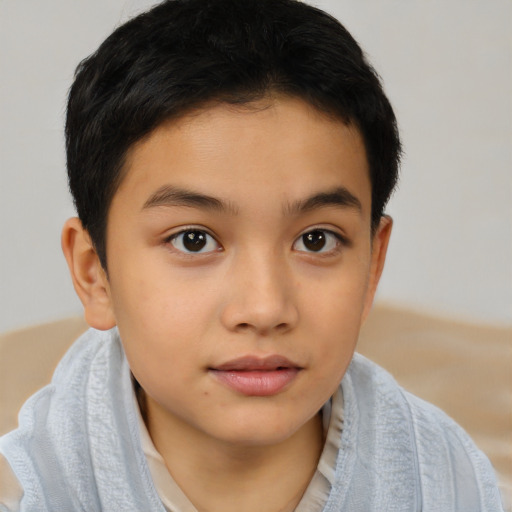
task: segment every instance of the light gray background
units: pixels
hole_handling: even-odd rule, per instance
[[[398,117],[406,152],[399,189],[388,209],[395,219],[395,228],[378,299],[413,309],[474,322],[512,326],[512,2],[506,0],[319,0],[314,3],[336,15],[360,42],[381,76]],[[0,332],[80,313],[60,248],[60,229],[65,219],[74,213],[66,185],[63,137],[65,98],[77,62],[93,51],[115,26],[154,2],[138,0],[46,0],[0,0]]]

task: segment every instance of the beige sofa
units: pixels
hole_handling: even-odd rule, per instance
[[[439,406],[465,428],[480,447],[489,457],[498,472],[504,494],[512,495],[512,330],[470,325],[430,317],[381,305],[374,308],[361,334],[358,350],[390,371],[403,386],[417,395]],[[28,396],[50,381],[52,373],[58,361],[75,338],[86,329],[85,322],[78,317],[0,335],[0,435],[15,427],[17,411]]]

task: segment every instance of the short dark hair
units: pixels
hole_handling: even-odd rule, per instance
[[[396,183],[401,150],[395,116],[378,77],[355,40],[337,20],[325,12],[296,0],[167,0],[116,29],[93,54],[79,64],[69,95],[66,124],[66,143],[69,184],[80,220],[90,235],[102,265],[106,269],[106,229],[109,206],[122,178],[125,158],[130,147],[165,121],[212,101],[243,104],[277,93],[298,97],[324,112],[358,128],[364,140],[369,165],[372,190],[372,230],[376,228]]]

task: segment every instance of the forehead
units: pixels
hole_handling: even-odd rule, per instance
[[[264,196],[266,192],[285,201],[292,202],[319,190],[345,186],[357,196],[366,212],[370,213],[371,191],[368,166],[363,140],[357,128],[322,113],[302,100],[288,97],[275,97],[235,106],[222,103],[207,106],[162,124],[147,137],[134,145],[129,152],[124,169],[122,182],[114,198],[114,202],[123,196],[142,207],[159,187],[169,185],[194,189],[202,193],[225,197],[228,202],[247,199],[241,192],[251,190]]]

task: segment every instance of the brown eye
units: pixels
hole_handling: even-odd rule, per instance
[[[311,251],[317,252],[323,249],[326,243],[326,237],[324,232],[319,230],[314,231],[310,232],[303,235],[302,236],[303,243],[306,248]]]
[[[337,249],[344,245],[344,239],[339,235],[326,229],[314,229],[303,234],[296,240],[292,248],[297,251],[311,253],[328,253]]]
[[[204,231],[200,230],[190,229],[178,233],[172,236],[169,240],[173,247],[182,252],[187,253],[205,253],[214,251],[219,249],[219,245],[211,235]]]
[[[188,231],[183,234],[183,245],[187,250],[195,252],[199,251],[203,249],[207,242],[205,233],[198,231]]]

